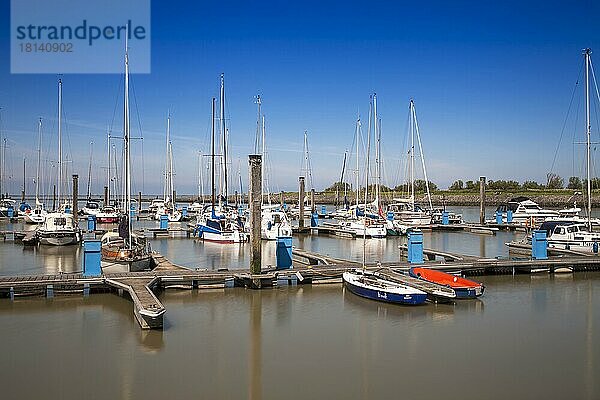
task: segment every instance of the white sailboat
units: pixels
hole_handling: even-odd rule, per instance
[[[165,177],[163,195],[163,203],[158,205],[155,215],[155,219],[159,220],[161,215],[167,215],[169,222],[177,222],[181,221],[182,213],[176,209],[175,200],[170,197],[174,194],[173,165],[172,142],[170,136],[170,114],[167,119],[166,147]]]
[[[101,209],[99,203],[91,199],[91,184],[92,176],[93,146],[93,142],[90,142],[89,164],[88,167],[87,192],[86,203],[80,212],[85,215],[96,215]]]
[[[259,107],[259,121],[261,129],[262,158],[261,205],[261,239],[266,240],[275,240],[280,237],[292,237],[292,226],[286,213],[281,209],[279,204],[272,205],[268,182],[267,169],[266,134],[266,129],[265,116],[260,114],[260,107],[261,101],[260,96],[257,96]]]
[[[236,210],[228,206],[225,199],[220,197],[218,206],[216,200],[216,192],[215,177],[216,167],[215,160],[216,156],[215,151],[215,107],[216,99],[212,97],[211,138],[211,204],[207,205],[201,214],[197,217],[197,221],[194,227],[194,235],[205,241],[220,243],[224,244],[233,243],[240,243],[248,241],[248,236],[244,228],[244,224]],[[223,91],[221,99],[223,99]],[[223,80],[222,85],[223,90]]]
[[[342,232],[346,232],[355,237],[385,238],[387,235],[387,230],[383,223],[379,220],[379,216],[372,211],[372,204],[368,204],[368,192],[369,180],[370,158],[371,123],[373,110],[376,109],[376,97],[372,97],[369,110],[369,120],[366,161],[365,176],[365,196],[362,205],[360,202],[360,157],[359,146],[362,128],[360,117],[357,118],[355,131],[356,137],[356,204],[349,209],[352,211],[347,219],[339,221],[338,227]],[[377,192],[374,204],[378,209],[378,194]]]
[[[77,244],[82,240],[82,235],[76,217],[71,213],[60,210],[47,214],[43,224],[39,226],[36,232],[36,236],[39,243],[43,245],[64,245]],[[61,205],[61,188],[64,182],[64,177],[62,157],[62,80],[59,78],[58,85],[59,92],[58,95],[58,173],[57,194],[57,204]]]
[[[408,197],[404,198],[394,198],[387,208],[387,212],[393,215],[392,223],[394,228],[405,232],[407,227],[413,227],[431,224],[432,219],[431,212],[427,211],[433,209],[429,187],[429,183],[426,170],[418,124],[414,103],[411,98],[409,106],[409,146],[408,153],[409,157],[408,164],[409,179],[408,184]],[[425,210],[415,202],[415,137],[416,137],[419,150],[426,188],[429,209]]]
[[[35,207],[25,214],[24,219],[25,223],[36,224],[40,224],[44,222],[47,214],[47,212],[44,208],[44,204],[40,200],[40,195],[39,191],[40,185],[41,156],[42,136],[42,120],[40,117],[38,124],[38,138],[37,159],[37,163],[35,185]]]
[[[146,239],[143,235],[134,233],[130,213],[132,201],[131,192],[131,147],[129,100],[129,64],[128,51],[126,42],[125,61],[124,107],[123,122],[124,185],[124,199],[121,219],[119,223],[118,232],[107,232],[101,239],[101,256],[103,269],[124,269],[128,271],[138,271],[150,268],[151,264],[151,257]]]
[[[95,215],[98,223],[110,224],[119,222],[120,218],[120,215],[117,209],[111,203],[112,188],[111,187],[113,181],[116,181],[116,177],[111,176],[111,170],[112,172],[111,163],[111,134],[110,129],[107,132],[107,191],[108,189],[106,202],[101,209],[97,211]]]

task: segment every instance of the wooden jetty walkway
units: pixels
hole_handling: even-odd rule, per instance
[[[229,288],[236,286],[249,287],[266,287],[288,285],[341,283],[343,272],[357,267],[358,263],[339,259],[299,249],[293,249],[294,257],[299,257],[309,261],[308,265],[297,263],[294,268],[285,270],[268,270],[259,275],[251,275],[249,270],[229,270],[209,271],[205,269],[190,269],[175,265],[159,254],[153,254],[154,267],[151,271],[137,272],[107,273],[95,278],[88,278],[79,273],[48,275],[14,276],[0,277],[0,297],[15,299],[22,296],[40,296],[53,297],[59,295],[88,295],[99,292],[114,292],[132,300],[135,317],[142,329],[162,328],[166,310],[156,295],[158,291],[169,288],[184,289]],[[534,271],[545,271],[550,272],[567,267],[574,271],[600,271],[600,256],[553,257],[545,260],[521,259],[512,260],[504,259],[482,259],[450,257],[442,261],[429,261],[419,265],[429,268],[467,275],[530,273]],[[401,273],[416,265],[405,262],[397,263],[368,263],[367,268],[385,273],[390,279],[406,283],[410,278]]]

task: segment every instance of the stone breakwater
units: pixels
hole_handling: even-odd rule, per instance
[[[555,208],[572,207],[575,200],[580,208],[585,208],[585,199],[581,196],[573,197],[571,193],[557,192],[559,193],[514,192],[486,191],[486,206],[495,206],[501,203],[506,202],[512,198],[520,196],[525,196],[537,203],[542,207]],[[449,191],[432,193],[432,201],[435,206],[441,206],[445,204],[451,206],[478,206],[480,201],[479,196],[479,192],[475,193],[454,193]],[[329,204],[336,204],[336,194],[329,192],[315,192],[315,202],[318,205]],[[298,192],[284,192],[284,201],[288,204],[298,204]],[[178,195],[177,202],[190,202],[196,200],[196,196],[188,195]],[[592,200],[593,207],[600,207],[600,193],[593,193]],[[416,200],[419,204],[427,204],[427,199],[424,194],[418,194]],[[391,193],[382,193],[382,200],[387,203],[395,196]],[[280,200],[280,193],[275,193],[270,195],[273,203],[278,203]],[[349,195],[348,200],[353,204],[355,196]],[[205,195],[205,202],[210,202],[210,197]],[[230,202],[234,202],[234,197],[230,196]],[[340,202],[343,201],[343,196],[340,196]],[[244,202],[248,201],[244,196]]]

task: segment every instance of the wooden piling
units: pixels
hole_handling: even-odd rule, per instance
[[[301,176],[300,178],[299,176],[299,231],[302,231],[304,228],[304,208],[305,186],[305,177]]]
[[[250,274],[261,274],[261,210],[262,180],[262,156],[254,154],[249,156],[249,200],[248,202],[250,214],[250,242],[251,246],[250,267]]]
[[[140,190],[138,193],[138,210],[137,208],[138,215],[139,217],[139,213],[142,209],[142,193]]]
[[[76,219],[77,221],[78,209],[78,175],[73,173],[72,177],[73,181],[73,185],[72,190],[73,191],[72,212]]]
[[[55,211],[56,209],[57,194],[56,191],[56,184],[54,184],[53,187],[53,195],[52,210]]]
[[[104,186],[104,206],[108,206],[109,188],[108,186]]]
[[[480,180],[480,224],[483,225],[485,224],[485,195],[486,177],[481,175]]]
[[[316,211],[315,200],[315,188],[311,189],[311,199],[310,197],[311,205],[311,213],[313,213],[313,215]]]
[[[176,201],[176,190],[173,190],[172,195],[172,204],[175,205]]]
[[[280,193],[280,204],[281,210],[283,210],[284,202],[284,193],[282,190]]]

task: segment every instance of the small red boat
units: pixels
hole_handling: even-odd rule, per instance
[[[450,274],[440,271],[419,267],[414,267],[409,270],[409,274],[413,277],[437,284],[447,286],[453,289],[456,294],[456,298],[466,299],[479,297],[483,294],[485,287],[483,284]]]

